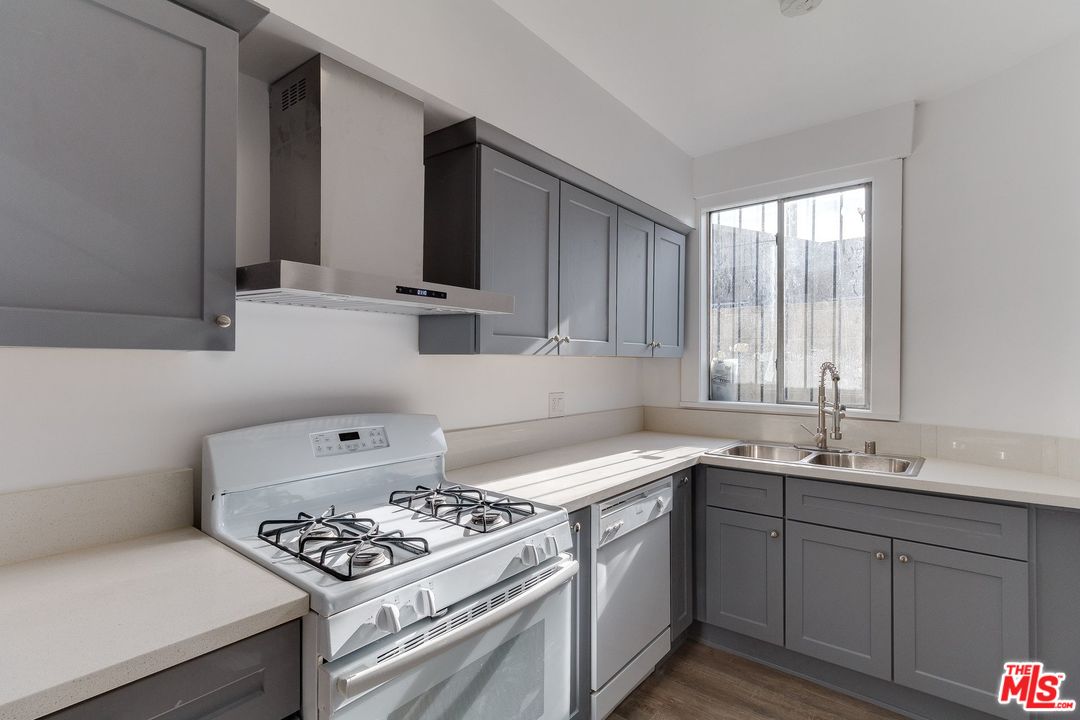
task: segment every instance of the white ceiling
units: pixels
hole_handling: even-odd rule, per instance
[[[495,0],[499,5],[690,155],[694,156],[911,100],[926,100],[998,72],[1080,30],[1080,3],[1076,0],[825,0],[814,12],[796,19],[780,16],[777,0]]]

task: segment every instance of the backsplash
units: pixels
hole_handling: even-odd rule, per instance
[[[861,450],[865,441],[876,441],[878,452],[915,455],[1051,475],[1080,480],[1080,439],[899,422],[848,419],[843,422],[843,440],[829,442],[835,446]],[[803,416],[793,416],[647,406],[644,410],[644,428],[651,431],[753,440],[800,443],[809,443],[809,437],[799,424],[814,421]]]

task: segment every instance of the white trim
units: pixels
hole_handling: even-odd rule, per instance
[[[815,408],[785,404],[732,403],[707,400],[707,370],[703,350],[707,342],[703,292],[708,286],[705,245],[708,240],[708,212],[773,200],[781,197],[871,182],[870,316],[870,367],[869,410],[848,412],[853,417],[900,420],[901,274],[903,160],[896,159],[876,162],[802,176],[709,195],[697,199],[696,207],[699,229],[688,252],[688,289],[686,347],[681,366],[681,406],[705,409],[799,415],[816,413]]]

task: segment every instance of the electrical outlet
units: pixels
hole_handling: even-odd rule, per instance
[[[565,392],[551,392],[548,396],[548,418],[561,417],[565,415]]]

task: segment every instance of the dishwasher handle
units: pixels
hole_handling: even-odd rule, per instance
[[[672,490],[670,480],[666,484],[651,488],[649,492],[640,494],[618,504],[609,506],[613,508],[607,512],[598,511],[595,540],[597,549],[619,538],[625,536],[650,523],[661,519],[671,511],[672,503]]]

